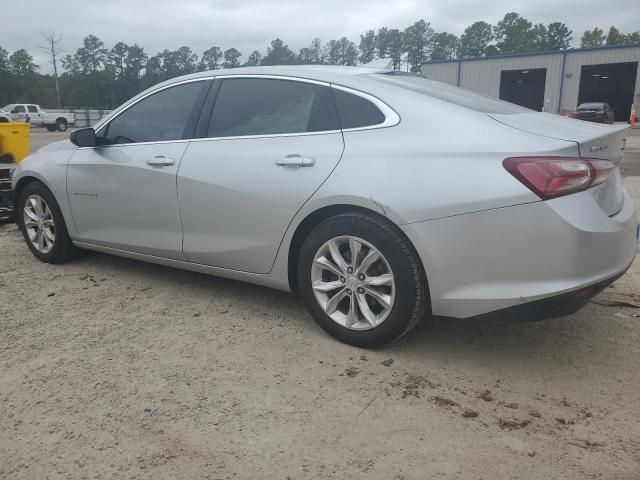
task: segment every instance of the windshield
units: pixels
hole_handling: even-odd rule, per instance
[[[9,111],[13,108],[14,104],[9,104],[5,106],[0,110],[5,111]]]
[[[584,104],[580,104],[577,108],[579,110],[597,110],[604,109],[604,104],[602,103],[582,103]]]
[[[435,98],[483,113],[504,114],[515,114],[532,112],[532,110],[522,107],[518,105],[483,95],[461,88],[452,86],[441,82],[430,80],[420,75],[397,72],[391,73],[388,72],[384,73],[376,73],[367,75],[369,78],[412,91],[421,94]]]

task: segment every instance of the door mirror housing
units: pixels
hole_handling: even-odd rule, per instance
[[[98,145],[96,134],[92,127],[80,129],[75,131],[70,134],[70,141],[75,145],[79,147],[94,147]]]

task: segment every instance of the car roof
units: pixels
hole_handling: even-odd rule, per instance
[[[286,65],[284,66],[269,66],[245,67],[230,69],[209,70],[171,79],[165,83],[169,84],[190,79],[195,79],[205,77],[235,75],[263,75],[288,76],[330,83],[334,83],[346,85],[357,85],[359,82],[356,77],[360,77],[374,73],[384,73],[391,70],[360,67],[321,65]]]
[[[297,78],[335,84],[355,88],[362,85],[363,79],[372,74],[392,72],[393,71],[375,68],[355,67],[350,67],[335,65],[279,65],[275,66],[230,68],[217,70],[208,70],[170,79],[154,87],[159,87],[194,79],[212,77],[219,77],[231,75],[268,75]]]

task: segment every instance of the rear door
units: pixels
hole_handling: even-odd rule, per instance
[[[27,108],[31,123],[36,124],[38,125],[42,123],[43,117],[42,119],[42,114],[37,105],[28,105]]]
[[[193,140],[188,147],[178,173],[178,197],[184,235],[183,248],[185,257],[192,262],[255,273],[267,273],[271,268],[284,233],[295,214],[330,174],[340,160],[344,146],[330,87],[319,83],[287,78],[251,76],[215,79],[215,103],[206,122],[197,125],[201,138]]]

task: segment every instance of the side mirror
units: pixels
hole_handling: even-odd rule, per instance
[[[81,147],[93,147],[97,146],[97,140],[96,135],[94,129],[89,127],[74,131],[70,135],[70,141],[75,145]]]

